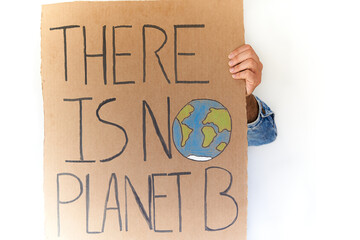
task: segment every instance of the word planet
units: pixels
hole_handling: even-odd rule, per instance
[[[178,151],[185,157],[191,160],[198,161],[208,161],[214,158],[224,151],[230,140],[231,130],[231,118],[227,109],[217,101],[204,99],[194,100],[185,105],[176,116],[173,125],[173,137],[174,143]]]

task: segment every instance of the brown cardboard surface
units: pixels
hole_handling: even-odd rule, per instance
[[[116,2],[80,2],[43,5],[41,31],[42,79],[45,121],[44,160],[45,224],[47,239],[246,239],[247,183],[247,153],[245,95],[244,82],[232,80],[227,63],[227,54],[244,42],[242,8],[242,1],[238,0],[168,1]],[[189,160],[183,151],[178,149],[180,135],[186,146],[193,139],[197,130],[193,127],[189,138],[172,129],[186,130],[177,116],[181,109],[192,101],[202,99],[213,100],[222,104],[231,116],[231,130],[228,124],[222,128],[209,116],[207,126],[217,131],[209,144],[213,144],[222,131],[231,132],[230,140],[223,151],[211,160],[201,161]],[[190,113],[195,116],[200,113],[197,108]],[[196,101],[200,105],[211,101]],[[227,119],[226,110],[221,119]]]

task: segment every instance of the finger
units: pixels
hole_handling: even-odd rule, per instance
[[[246,95],[248,96],[252,94],[256,87],[256,85],[252,84],[246,84]]]
[[[238,79],[245,80],[246,86],[247,95],[250,95],[259,84],[260,83],[256,81],[256,74],[249,70],[245,70],[240,72],[239,72],[232,75],[232,76],[234,79]]]
[[[228,58],[231,59],[242,52],[244,52],[244,51],[252,49],[252,47],[250,45],[246,44],[243,45],[234,50],[229,54]]]
[[[232,67],[246,60],[247,59],[252,59],[258,62],[260,62],[259,58],[258,57],[253,50],[247,50],[237,55],[228,62],[229,66]]]
[[[256,87],[261,83],[261,79],[255,77],[252,79],[250,79],[246,81],[246,87],[247,95],[248,95],[252,94]]]
[[[245,70],[249,70],[253,72],[253,73],[257,73],[259,69],[259,65],[255,60],[251,59],[246,59],[246,60],[237,65],[236,64],[233,68],[232,66],[229,71],[232,73],[235,73],[240,72]]]
[[[242,79],[247,81],[251,81],[251,82],[255,80],[256,74],[249,70],[245,70],[243,71],[232,74],[232,78],[237,79]]]

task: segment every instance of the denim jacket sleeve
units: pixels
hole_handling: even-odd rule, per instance
[[[248,142],[248,146],[257,146],[267,144],[272,142],[276,139],[277,135],[277,130],[274,118],[274,113],[265,103],[255,96],[258,103],[259,109],[259,113],[257,119],[253,122],[248,124],[247,138]]]

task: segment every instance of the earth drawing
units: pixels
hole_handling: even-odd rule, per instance
[[[193,100],[184,106],[177,115],[173,123],[173,137],[174,143],[178,151],[185,157],[191,160],[198,161],[208,161],[214,158],[224,151],[224,150],[229,143],[230,139],[232,125],[231,124],[231,118],[227,109],[217,101],[204,99],[200,99],[198,100]]]

